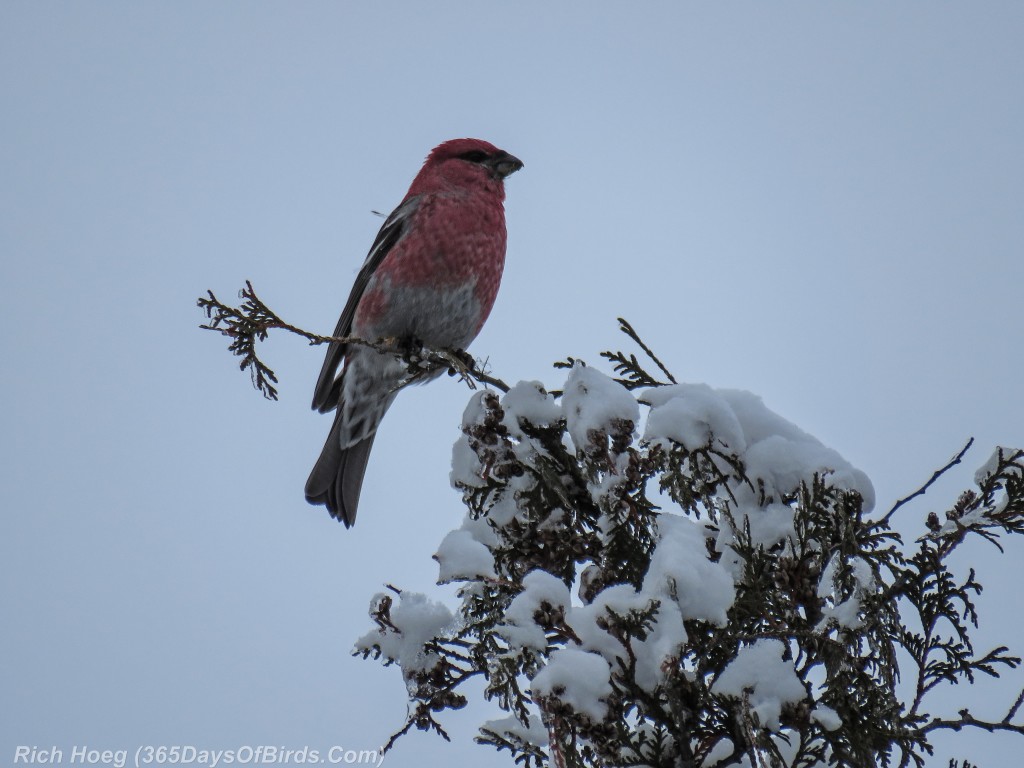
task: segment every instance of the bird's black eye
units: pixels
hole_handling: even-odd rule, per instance
[[[474,163],[481,163],[488,159],[488,156],[486,152],[479,150],[472,150],[457,156],[461,159]]]

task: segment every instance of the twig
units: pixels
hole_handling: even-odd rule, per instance
[[[931,485],[935,482],[946,472],[954,466],[960,463],[966,453],[973,444],[975,438],[971,437],[960,451],[943,467],[935,471],[930,479],[916,491],[908,496],[897,501],[887,514],[882,518],[881,523],[887,523],[899,508],[918,496],[923,495]]]
[[[1004,723],[1009,723],[1013,718],[1024,701],[1024,690],[1022,690],[1002,721]]]
[[[467,353],[461,350],[434,349],[424,348],[427,363],[441,362],[447,365],[449,376],[458,375],[460,380],[472,389],[476,389],[474,380],[486,385],[490,385],[507,393],[510,389],[509,385],[500,379],[485,373],[481,366]],[[398,350],[387,350],[394,354]]]
[[[212,321],[199,327],[218,332],[232,339],[228,351],[242,358],[241,370],[249,369],[253,384],[267,399],[278,400],[277,388],[272,386],[278,382],[277,376],[256,354],[257,342],[265,340],[270,330],[281,329],[305,338],[312,345],[335,343],[365,346],[384,354],[391,354],[408,365],[408,378],[400,384],[401,388],[421,379],[426,373],[447,367],[450,375],[456,375],[472,389],[476,388],[475,381],[507,392],[510,388],[505,382],[484,372],[468,354],[461,350],[423,348],[414,352],[398,338],[372,341],[353,336],[342,337],[326,336],[310,332],[285,322],[256,295],[251,282],[247,280],[239,295],[242,301],[239,307],[233,307],[220,302],[212,291],[207,291],[207,297],[200,297],[196,303]]]
[[[992,733],[999,731],[1008,731],[1024,735],[1024,725],[1015,725],[1005,720],[994,722],[979,720],[972,715],[966,708],[959,711],[960,718],[955,720],[935,718],[921,728],[922,732],[927,732],[939,729],[947,729],[959,731],[966,727],[976,727]]]

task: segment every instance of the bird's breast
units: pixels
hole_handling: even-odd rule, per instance
[[[431,346],[464,348],[476,336],[494,303],[504,267],[506,232],[502,207],[492,201],[460,198],[435,197],[420,204],[408,231],[384,258],[367,285],[358,305],[353,322],[353,332],[365,338],[414,337]]]

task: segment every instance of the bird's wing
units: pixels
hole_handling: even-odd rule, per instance
[[[371,277],[385,257],[407,232],[409,220],[419,205],[419,195],[406,200],[388,216],[378,233],[364,263],[357,276],[349,297],[339,319],[333,335],[338,338],[349,335],[356,308]],[[333,341],[329,346],[314,392],[312,408],[322,413],[328,412],[337,406],[339,400],[341,378],[336,375],[344,356],[347,345]]]

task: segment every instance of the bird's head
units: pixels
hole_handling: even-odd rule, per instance
[[[522,168],[524,164],[516,157],[486,141],[478,139],[464,138],[446,141],[432,150],[426,160],[417,181],[431,179],[442,180],[458,185],[481,181],[495,183],[500,187],[503,180],[516,171]],[[412,193],[418,184],[414,181]]]

